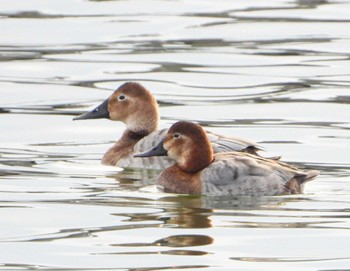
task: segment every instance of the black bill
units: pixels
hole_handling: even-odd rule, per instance
[[[134,157],[143,157],[160,156],[167,156],[167,152],[164,148],[163,145],[163,141],[161,141],[157,146],[150,150],[146,152],[134,155]]]
[[[85,113],[77,117],[73,118],[73,120],[77,120],[94,119],[105,118],[109,119],[110,118],[108,108],[108,99],[106,99],[106,100],[94,109],[91,111]]]

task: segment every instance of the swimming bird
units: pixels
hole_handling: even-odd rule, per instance
[[[135,157],[168,156],[175,160],[175,164],[165,169],[160,175],[157,180],[157,184],[161,186],[167,192],[187,194],[199,194],[213,196],[233,195],[234,196],[267,196],[283,194],[295,194],[302,193],[304,184],[317,176],[318,172],[313,170],[308,172],[302,171],[291,165],[275,160],[268,159],[241,152],[230,152],[214,154],[206,133],[200,125],[190,122],[180,121],[172,125],[168,131],[164,139],[155,147],[149,151],[144,153],[135,155]]]
[[[174,164],[174,160],[167,157],[152,157],[145,159],[134,159],[134,153],[144,152],[160,142],[169,129],[157,130],[159,121],[158,103],[150,91],[140,84],[135,82],[127,82],[122,85],[112,93],[112,95],[91,111],[85,113],[72,120],[80,120],[104,118],[125,123],[126,129],[121,137],[112,147],[107,150],[102,159],[102,164],[124,167],[144,168],[155,169],[163,169],[170,165]],[[260,147],[255,143],[244,139],[233,137],[228,137],[211,132],[206,132],[209,138],[214,152],[240,151],[250,153],[256,155]]]

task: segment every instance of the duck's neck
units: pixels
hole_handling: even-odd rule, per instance
[[[122,121],[125,123],[127,131],[131,131],[135,133],[141,133],[144,131],[148,131],[146,132],[151,133],[157,130],[158,128],[159,119],[159,115],[158,110],[156,106],[150,106],[147,104],[140,104],[140,108],[139,109],[136,113],[132,114]]]
[[[200,144],[202,143],[199,138],[199,142],[197,142],[183,154],[180,160],[177,160],[177,163],[185,172],[194,173],[202,170],[211,164],[214,158],[213,157],[213,151],[211,146],[209,142],[205,142],[204,144]]]
[[[125,130],[121,138],[105,153],[103,158],[102,160],[102,164],[109,165],[114,165],[122,158],[132,153],[134,147],[136,143],[144,137],[148,135],[151,132],[144,130],[136,131],[128,130],[129,129]]]
[[[121,140],[123,140],[125,142],[137,142],[144,137],[150,134],[151,133],[147,130],[144,130],[134,131],[127,129],[123,134]]]

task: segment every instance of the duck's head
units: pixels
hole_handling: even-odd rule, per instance
[[[167,155],[175,160],[178,166],[187,172],[196,172],[201,170],[208,166],[213,160],[213,151],[205,131],[200,125],[189,122],[181,121],[172,125],[164,139],[153,149],[147,152],[135,155],[135,157],[163,156]]]
[[[129,130],[136,131],[147,131],[151,132],[156,130],[159,120],[158,105],[156,100],[150,92],[140,84],[133,82],[127,82],[114,91],[112,95],[93,110],[85,113],[73,119],[74,120],[97,119],[102,118],[106,118],[111,120],[124,122]]]

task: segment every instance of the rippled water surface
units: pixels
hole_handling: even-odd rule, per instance
[[[26,0],[0,1],[0,262],[0,270],[258,270],[350,270],[350,188],[349,184],[350,162],[350,1],[305,0],[301,1],[200,1],[188,0],[180,1]],[[266,155],[283,155],[284,160],[306,168],[318,169],[322,174],[307,186],[304,195],[261,198],[215,198],[157,193],[153,186],[158,172],[100,166],[101,155],[123,132],[124,124],[105,120],[72,122],[73,117],[93,107],[110,95],[113,90],[126,81],[139,81],[154,93],[161,107],[161,127],[167,127],[177,120],[193,120],[214,131],[258,141],[267,150]]]

